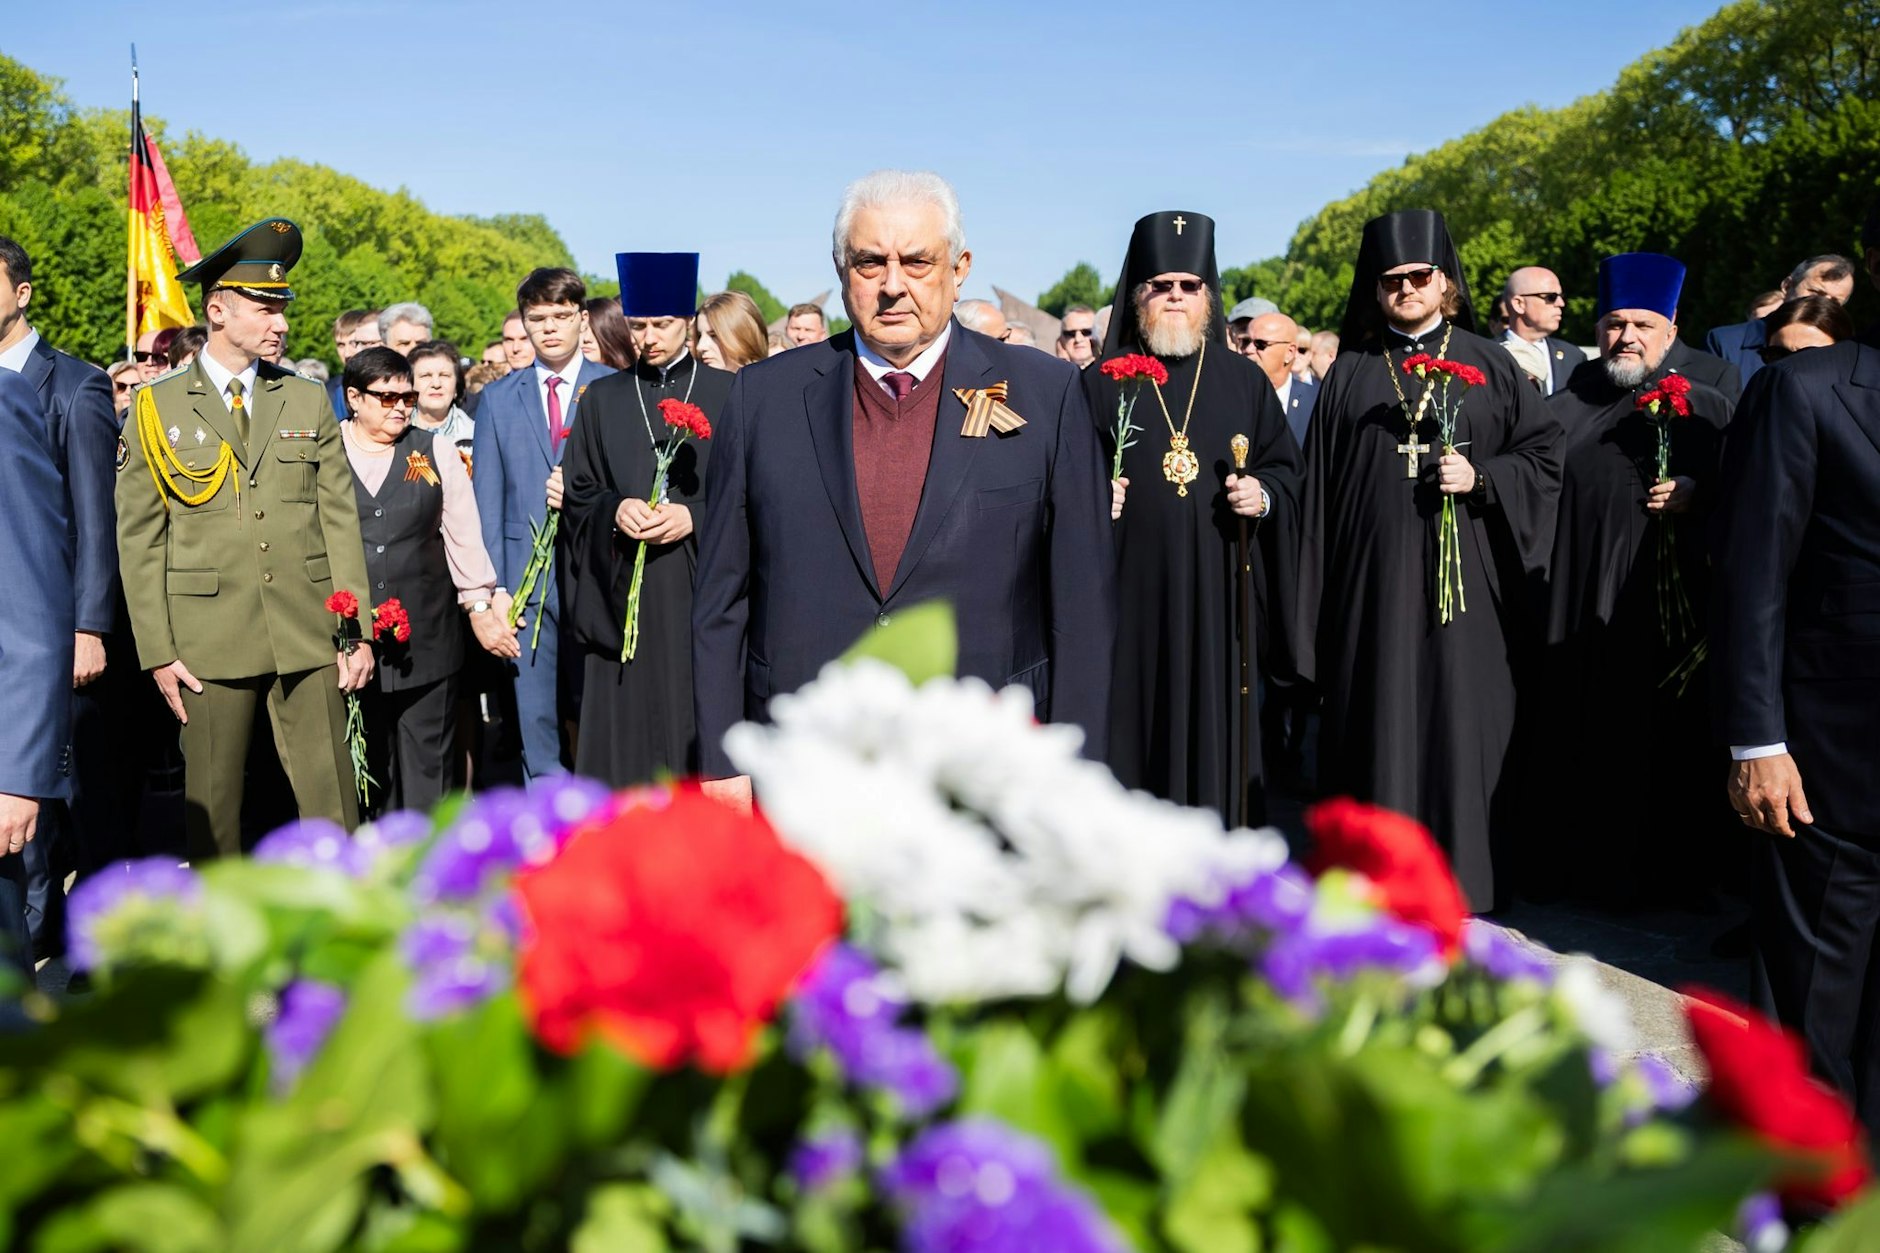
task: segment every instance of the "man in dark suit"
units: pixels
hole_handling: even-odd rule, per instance
[[[561,458],[586,385],[615,371],[583,358],[578,344],[585,319],[586,288],[578,273],[560,267],[533,270],[518,287],[519,316],[533,350],[533,364],[516,369],[482,390],[473,441],[474,487],[485,544],[498,574],[497,610],[507,613],[531,557],[533,529],[545,525],[548,511],[561,509]],[[578,649],[562,650],[563,617],[557,589],[572,537],[562,532],[554,567],[537,582],[521,614],[547,613],[538,634],[531,626],[523,655],[511,665],[525,771],[531,778],[562,772],[561,724],[576,717],[575,695],[580,683]]]
[[[1320,386],[1308,373],[1302,377],[1296,372],[1299,355],[1297,341],[1299,328],[1293,319],[1275,310],[1252,316],[1240,327],[1230,323],[1230,338],[1236,351],[1252,360],[1272,384],[1295,440],[1302,448]]]
[[[137,817],[132,806],[117,802],[142,776],[124,763],[116,733],[127,711],[123,680],[135,675],[134,654],[116,647],[115,665],[108,664],[106,642],[118,625],[119,586],[112,496],[118,432],[110,383],[101,370],[50,347],[31,325],[28,309],[33,295],[30,257],[16,241],[0,235],[0,365],[26,377],[48,419],[48,437],[64,482],[66,514],[74,553],[75,633],[71,689],[75,743],[74,801],[71,809],[54,806],[25,855],[29,887],[28,911],[35,947],[43,954],[63,949],[63,871],[69,863],[83,875],[131,852],[123,839]]]
[[[70,695],[74,662],[73,559],[65,492],[45,413],[33,384],[12,370],[0,370],[0,499],[6,502],[6,524],[0,527],[0,613],[0,684],[9,695],[9,715],[0,722],[0,948],[30,976],[33,962],[26,920],[24,850],[34,838],[43,802],[70,798]]]
[[[1706,335],[1706,351],[1736,366],[1742,386],[1746,386],[1763,365],[1761,351],[1765,345],[1765,331],[1762,318],[1786,301],[1812,295],[1822,295],[1844,305],[1854,292],[1854,263],[1843,256],[1830,254],[1809,258],[1798,264],[1773,295],[1774,303],[1768,303],[1770,294],[1759,297],[1750,309],[1748,321],[1712,329]]]
[[[1564,295],[1559,278],[1545,267],[1532,266],[1515,269],[1503,287],[1502,302],[1507,311],[1508,323],[1500,339],[1545,396],[1563,389],[1571,373],[1587,359],[1582,349],[1557,335],[1564,315]]]
[[[1735,758],[1728,798],[1746,824],[1773,837],[1761,845],[1755,911],[1760,989],[1781,1021],[1800,1030],[1818,1072],[1853,1099],[1870,1136],[1880,1130],[1880,953],[1880,785],[1872,766],[1880,736],[1880,517],[1872,503],[1880,493],[1880,349],[1846,343],[1797,353],[1760,372],[1737,412],[1726,449],[1715,528],[1714,597],[1710,640],[1716,730]]]
[[[1082,726],[1087,756],[1103,754],[1114,627],[1108,474],[1075,368],[1043,353],[1002,344],[963,328],[949,316],[970,265],[953,190],[936,175],[883,170],[850,185],[836,219],[834,257],[853,330],[750,366],[738,374],[716,430],[707,475],[693,615],[695,690],[702,768],[715,795],[748,802],[749,786],[723,752],[723,734],[740,719],[763,719],[773,697],[801,687],[870,627],[924,600],[947,599],[957,613],[960,674],[1032,689],[1040,718]],[[967,396],[998,388],[1023,425],[970,426]]]

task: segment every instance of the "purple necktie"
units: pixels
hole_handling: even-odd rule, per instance
[[[547,410],[552,451],[558,453],[566,435],[561,401],[557,392],[557,387],[565,381],[558,376],[551,375],[546,381],[547,391]]]
[[[917,385],[917,381],[911,373],[896,370],[885,375],[880,380],[896,401],[904,401]]]

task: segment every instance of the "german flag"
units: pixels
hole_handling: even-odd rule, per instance
[[[193,324],[194,318],[182,285],[176,280],[179,253],[188,265],[200,258],[179,198],[155,142],[146,135],[135,91],[132,112],[129,196],[126,344],[133,346],[146,331]]]

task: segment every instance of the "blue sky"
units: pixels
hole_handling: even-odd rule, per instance
[[[958,186],[975,263],[967,294],[989,295],[993,283],[1031,299],[1080,259],[1112,275],[1137,216],[1168,207],[1213,215],[1223,267],[1280,252],[1298,223],[1379,171],[1525,103],[1554,107],[1609,85],[1624,65],[1717,9],[1717,0],[1423,3],[1399,6],[1356,0],[1158,0],[1078,5],[992,2],[841,4],[807,0],[649,5],[632,0],[319,0],[297,4],[67,0],[9,6],[5,52],[64,83],[77,105],[122,107],[128,100],[128,44],[137,43],[147,110],[170,124],[232,140],[258,161],[286,154],[329,165],[383,187],[406,187],[435,210],[453,213],[541,212],[558,228],[586,269],[610,274],[615,250],[700,250],[706,289],[744,268],[789,302],[829,288],[828,227],[845,181],[884,164],[937,169]]]

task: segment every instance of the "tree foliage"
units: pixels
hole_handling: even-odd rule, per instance
[[[1113,286],[1106,286],[1097,268],[1087,262],[1079,262],[1054,285],[1040,296],[1037,302],[1039,308],[1059,318],[1067,308],[1078,303],[1100,308],[1112,300]]]

